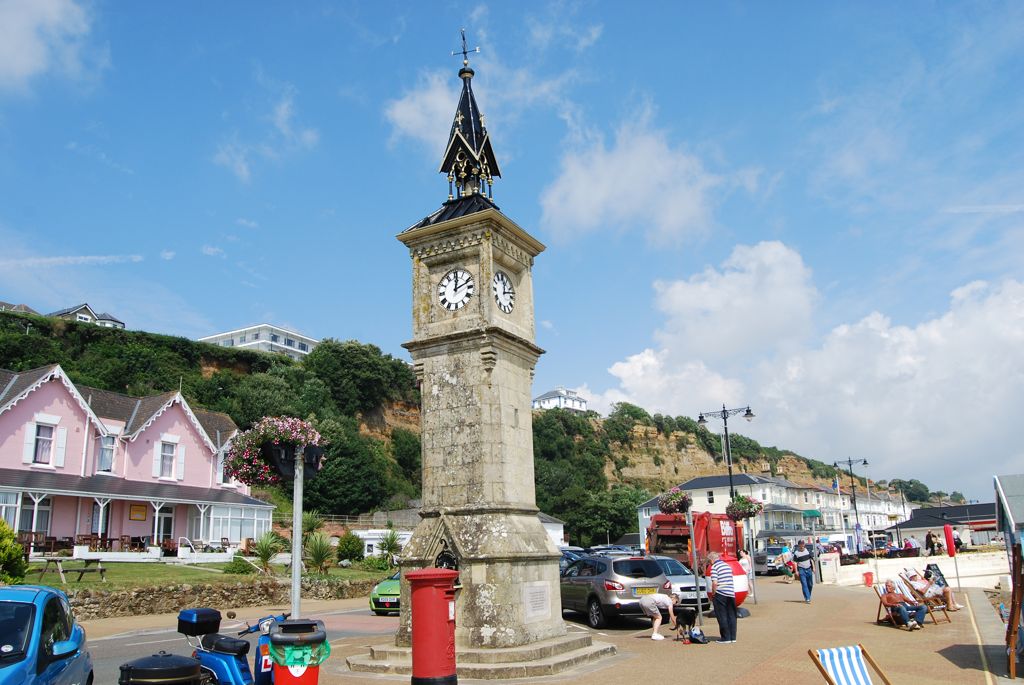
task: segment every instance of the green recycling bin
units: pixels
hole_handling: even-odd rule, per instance
[[[294,619],[272,623],[269,633],[269,654],[274,665],[273,674],[275,685],[318,685],[319,667],[328,657],[331,652],[323,622],[319,620]]]

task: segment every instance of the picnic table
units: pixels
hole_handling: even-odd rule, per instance
[[[63,563],[68,558],[62,557],[50,557],[45,559],[45,564],[39,571],[40,582],[46,573],[59,573],[62,584],[67,584],[65,573],[78,573],[78,577],[75,582],[80,582],[85,573],[99,572],[102,582],[106,582],[105,577],[106,568],[103,567],[99,559],[86,559],[82,560],[76,559],[72,561],[77,562],[81,562],[83,566],[65,569]]]

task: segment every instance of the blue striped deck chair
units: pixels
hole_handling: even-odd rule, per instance
[[[876,672],[882,683],[886,685],[893,685],[861,644],[850,646],[807,650],[809,655],[829,685],[873,685],[869,673],[868,664]]]

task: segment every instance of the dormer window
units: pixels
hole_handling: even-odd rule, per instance
[[[113,462],[116,437],[112,436],[101,436],[100,440],[99,461],[98,459],[97,471],[110,473],[113,468]]]
[[[34,450],[33,463],[49,465],[52,461],[54,427],[41,424],[36,424],[35,448]]]
[[[175,456],[176,445],[172,443],[162,442],[161,445],[160,471],[160,477],[170,479],[174,478]]]

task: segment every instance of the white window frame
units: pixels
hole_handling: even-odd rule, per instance
[[[56,440],[56,426],[44,423],[34,423],[35,430],[33,456],[32,466],[54,467],[54,444]],[[40,449],[43,444],[46,444],[45,456],[45,460],[41,459]],[[42,436],[39,432],[45,429],[51,433],[47,436]]]
[[[99,446],[97,456],[97,473],[102,474],[114,474],[114,460],[116,452],[116,436],[105,436],[101,435],[99,438]],[[103,468],[104,454],[109,451],[109,463],[107,468]],[[106,442],[109,441],[109,446]]]
[[[19,492],[0,492],[0,520],[5,521],[10,528],[14,530],[21,498]]]
[[[160,440],[160,465],[159,478],[163,480],[174,480],[174,470],[178,447],[177,443]]]
[[[708,504],[713,504],[715,500],[715,495],[714,490],[708,490],[707,493],[707,498]]]
[[[76,316],[76,320],[80,322],[91,322],[92,320],[88,315],[79,313]]]

